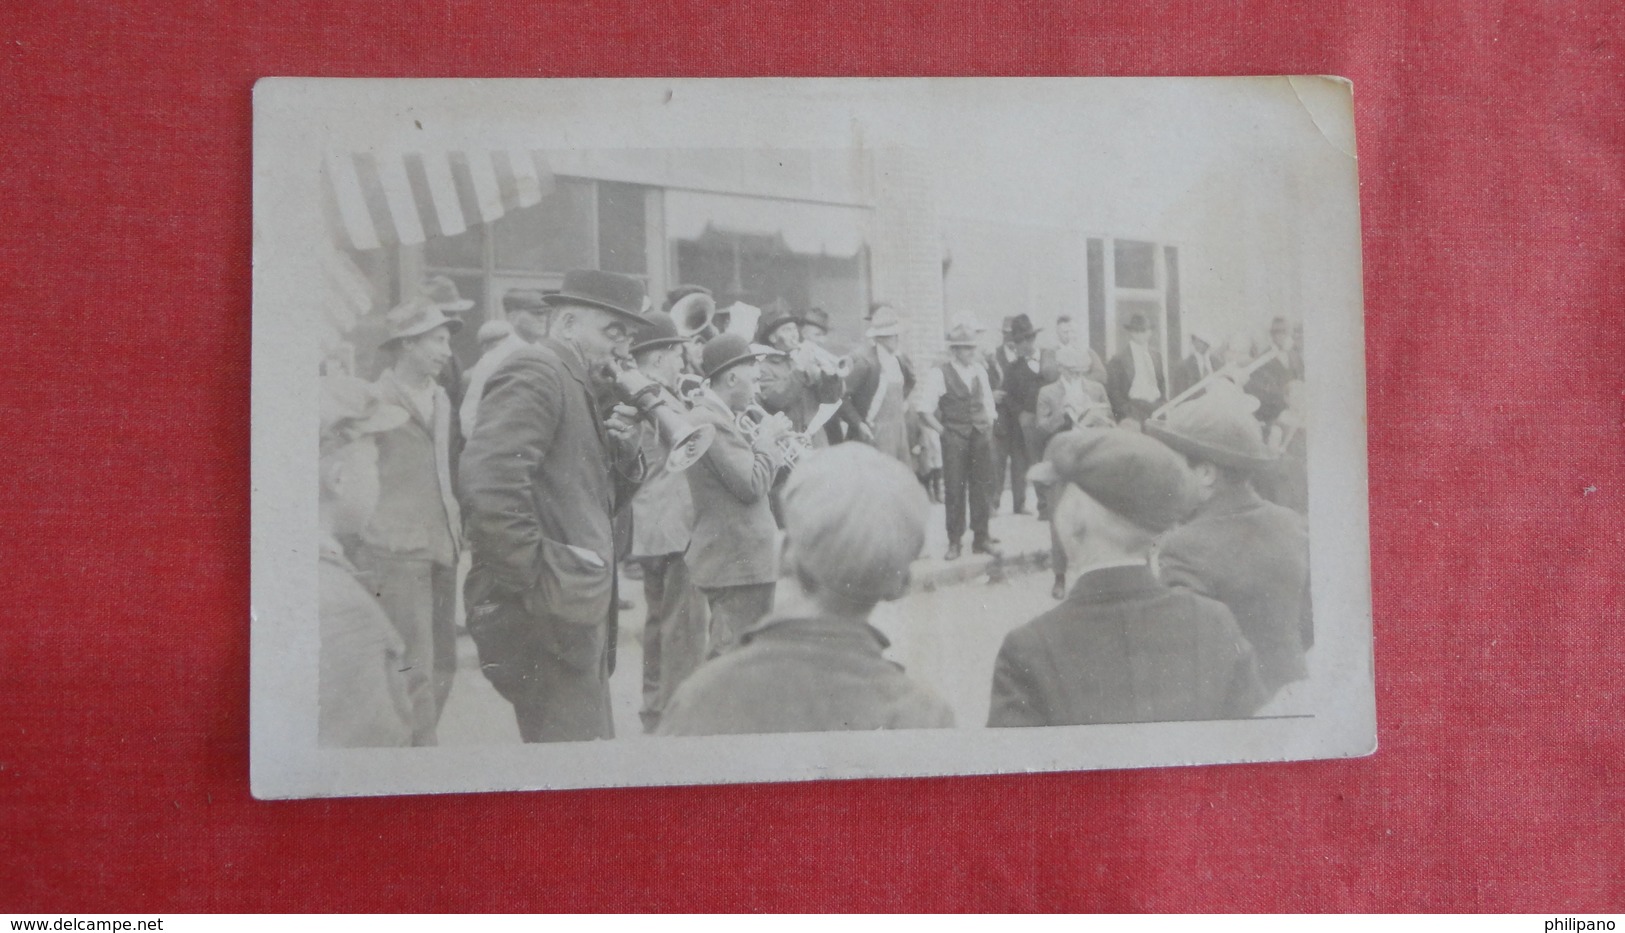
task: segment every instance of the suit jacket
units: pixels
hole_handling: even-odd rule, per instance
[[[684,552],[689,544],[694,518],[694,508],[688,481],[682,473],[671,473],[665,465],[671,449],[661,440],[655,425],[643,420],[640,424],[640,443],[646,468],[645,480],[632,500],[632,525],[630,557],[653,557]],[[687,413],[688,406],[666,390],[664,395],[671,410]]]
[[[445,392],[437,384],[432,391],[433,415],[427,418],[390,370],[374,384],[379,397],[406,410],[411,417],[399,427],[376,435],[379,453],[379,502],[361,538],[370,547],[398,558],[430,561],[455,567],[461,544],[462,521],[452,479],[451,452],[455,413]]]
[[[1170,389],[1170,397],[1178,395],[1195,384],[1203,378],[1197,354],[1193,352],[1181,361],[1175,368]],[[1217,371],[1219,367],[1212,364],[1210,357],[1209,373]]]
[[[1227,606],[1258,656],[1263,685],[1272,694],[1285,684],[1306,677],[1305,646],[1309,623],[1309,545],[1305,519],[1291,510],[1264,500],[1248,485],[1221,491],[1201,506],[1188,522],[1169,533],[1161,545],[1158,561],[1163,579],[1170,585],[1219,600]]]
[[[1042,380],[1047,384],[1060,378],[1060,369],[1054,358],[1058,348],[1050,347],[1040,350],[1040,368]],[[1089,362],[1088,368],[1084,374],[1086,378],[1104,385],[1107,375],[1105,365],[1098,354],[1091,348],[1084,346]]]
[[[1254,416],[1264,425],[1270,425],[1286,406],[1286,385],[1295,377],[1288,365],[1277,356],[1260,366],[1247,381],[1244,391],[1259,399],[1260,404]]]
[[[880,364],[877,347],[872,341],[868,341],[850,357],[852,369],[845,381],[845,397],[848,405],[843,406],[843,420],[850,411],[857,420],[865,419],[878,389],[880,377]],[[904,377],[903,393],[905,400],[913,393],[916,381],[911,361],[906,354],[898,353],[898,361]]]
[[[642,478],[642,459],[635,453],[616,455],[597,413],[598,405],[583,359],[573,348],[549,339],[515,352],[488,379],[475,430],[464,453],[461,481],[468,512],[474,569],[509,591],[527,592],[535,588],[544,571],[577,574],[582,587],[612,587],[616,545],[610,517],[628,500]]]
[[[1053,435],[1080,425],[1076,424],[1066,409],[1065,388],[1063,382],[1057,381],[1045,386],[1040,390],[1037,401],[1037,410],[1034,424],[1037,434],[1035,440],[1040,451]],[[1085,395],[1094,403],[1109,406],[1108,399],[1103,385],[1085,377],[1082,382]],[[1085,426],[1109,426],[1109,411],[1097,410],[1085,416],[1089,420]]]
[[[739,648],[706,664],[684,681],[663,714],[657,733],[666,735],[765,734],[770,733],[951,727],[953,712],[941,699],[909,679],[900,667],[881,656],[888,640],[870,625],[813,617],[771,619],[743,635]]]
[[[771,511],[769,495],[776,474],[782,463],[776,451],[755,449],[737,428],[734,414],[715,394],[704,392],[690,414],[694,422],[714,425],[717,434],[705,455],[685,472],[694,508],[694,526],[686,558],[694,585],[709,588],[776,582],[777,576],[776,524]]]
[[[1253,653],[1227,609],[1218,602],[1160,584],[1147,566],[1105,568],[1083,573],[1064,602],[1006,637],[995,664],[989,726],[1038,726],[1240,718],[1251,716],[1265,700]]]
[[[992,390],[1005,392],[1005,399],[998,403],[998,420],[1006,426],[1018,424],[1022,413],[1035,413],[1037,393],[1043,382],[1040,363],[1036,357],[1009,357],[1005,348],[1001,346],[991,355],[988,369]]]
[[[1129,394],[1136,376],[1136,368],[1131,348],[1126,344],[1107,364],[1106,390],[1112,406],[1114,416],[1120,420],[1130,416],[1129,405],[1130,399]],[[1156,384],[1164,399],[1168,398],[1167,386],[1162,359],[1155,349],[1148,348],[1154,367]]]

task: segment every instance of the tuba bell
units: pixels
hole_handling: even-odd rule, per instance
[[[699,460],[709,448],[714,438],[715,430],[710,424],[691,425],[669,402],[660,385],[631,365],[616,372],[614,384],[616,393],[622,402],[636,408],[642,417],[655,425],[662,443],[671,450],[666,462],[667,471],[674,473],[685,470]]]
[[[673,304],[670,313],[679,335],[686,338],[695,336],[711,325],[717,311],[715,302],[710,294],[703,292],[696,292],[685,296]]]

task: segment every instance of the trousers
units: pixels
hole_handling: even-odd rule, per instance
[[[404,643],[403,672],[412,709],[412,729],[414,746],[437,745],[436,728],[456,673],[456,640],[454,622],[455,568],[425,560],[399,558],[376,548],[362,547],[358,563],[369,578],[372,591]]]
[[[705,597],[692,583],[683,554],[675,553],[641,559],[644,571],[643,584],[648,612],[643,634],[643,684],[641,717],[645,732],[653,732],[675,689],[705,660],[707,643],[708,609]]]
[[[1030,465],[1027,442],[1020,421],[1001,416],[998,420],[993,439],[993,481],[989,490],[990,505],[995,507],[1002,493],[1007,475],[1012,495],[1012,510],[1018,512],[1025,510],[1027,486],[1026,474]]]
[[[946,500],[946,528],[949,544],[958,543],[966,530],[967,502],[971,530],[978,541],[988,536],[993,468],[989,429],[985,428],[965,428],[948,425],[942,436],[943,472]]]
[[[718,657],[737,646],[742,635],[764,618],[772,610],[776,583],[764,583],[702,589],[710,611],[708,658]]]
[[[529,743],[610,739],[614,733],[609,687],[610,658],[609,643],[613,629],[607,617],[602,624],[584,625],[542,612],[526,594],[492,593],[483,575],[471,571],[466,588],[469,633],[476,644],[482,671],[498,692],[513,705],[522,741]]]

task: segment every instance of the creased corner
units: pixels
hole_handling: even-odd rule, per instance
[[[1300,104],[1327,143],[1349,158],[1357,159],[1354,133],[1352,100],[1353,82],[1340,76],[1288,76],[1289,83]]]

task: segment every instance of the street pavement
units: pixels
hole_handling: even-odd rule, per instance
[[[893,642],[886,654],[952,706],[959,727],[979,728],[985,726],[994,660],[1005,633],[1055,605],[1050,595],[1051,575],[1041,570],[1049,549],[1048,525],[1032,516],[1008,514],[1008,494],[1005,509],[990,522],[990,533],[1000,540],[1001,560],[970,554],[967,535],[965,555],[953,563],[941,560],[946,547],[942,505],[934,505],[924,554],[911,570],[913,590],[905,599],[879,606],[871,621]],[[511,708],[481,675],[472,641],[465,635],[458,638],[459,668],[438,732],[441,745],[483,745],[516,743],[520,740]],[[616,737],[641,736],[640,720],[642,653],[639,638],[646,613],[640,582],[625,580],[621,592],[633,605],[622,612],[616,669],[610,680]],[[780,581],[781,603],[794,598],[790,581]]]

